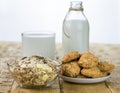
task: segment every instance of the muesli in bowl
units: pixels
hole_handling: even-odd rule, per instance
[[[32,88],[47,87],[51,85],[56,79],[58,75],[59,69],[59,63],[53,60],[40,56],[37,56],[33,55],[35,56],[31,56],[20,58],[22,59],[17,59],[17,60],[13,62],[9,62],[7,63],[8,67],[9,70],[11,74],[14,79],[20,86],[28,88]]]

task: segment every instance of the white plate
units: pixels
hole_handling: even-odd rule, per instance
[[[102,82],[108,79],[108,77],[109,79],[111,75],[105,76],[107,77],[95,78],[73,78],[61,75],[62,79],[69,82],[76,83],[82,83],[86,84],[93,83],[97,83]]]

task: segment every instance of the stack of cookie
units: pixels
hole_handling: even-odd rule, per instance
[[[114,65],[110,63],[105,61],[101,62],[99,62],[99,58],[93,54],[89,52],[86,52],[82,54],[80,54],[76,51],[72,51],[74,52],[71,52],[67,54],[64,55],[62,59],[62,74],[69,77],[73,77],[86,78],[90,78],[88,77],[95,78],[102,77],[106,76],[112,72],[114,68]]]

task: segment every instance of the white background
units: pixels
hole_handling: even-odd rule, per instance
[[[62,27],[62,23],[65,16],[68,10],[70,3],[71,0],[0,0],[0,41],[21,41],[21,33],[25,31],[45,30],[51,30],[56,32],[56,40],[57,42],[61,42]],[[83,0],[83,2],[84,12],[89,21],[90,25],[90,43],[109,43],[120,44],[120,9],[120,0]]]

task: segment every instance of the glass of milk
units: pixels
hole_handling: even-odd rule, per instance
[[[31,32],[26,32],[22,33],[22,46],[23,54],[24,58],[26,56],[35,55],[39,55],[50,58],[50,59],[54,59],[55,57],[55,50],[56,52],[55,43],[55,34],[54,32],[50,32],[49,30],[49,32],[43,31],[44,32],[38,31],[35,31]]]

